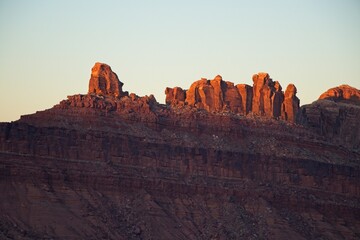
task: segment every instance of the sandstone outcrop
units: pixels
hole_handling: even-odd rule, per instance
[[[269,116],[271,115],[272,109],[271,104],[272,106],[271,99],[271,93],[273,92],[272,85],[272,80],[267,73],[257,73],[259,74],[254,74],[252,78],[253,82],[253,90],[252,111],[255,113],[265,114]]]
[[[253,89],[252,87],[246,84],[237,84],[236,86],[238,90],[241,97],[242,106],[243,112],[245,115],[251,112],[252,110]]]
[[[359,125],[360,113],[360,106],[359,102],[360,90],[347,85],[343,85],[331,89],[320,95],[319,99],[312,103],[301,107],[301,113],[298,117],[298,122],[303,124],[324,136],[330,141],[335,142],[340,145],[344,145],[353,149],[360,149],[360,129]]]
[[[295,122],[297,112],[299,108],[299,100],[296,96],[296,89],[293,84],[289,85],[284,97],[281,86],[278,81],[273,81],[267,73],[258,73],[253,76],[253,87],[245,84],[238,84],[235,86],[233,82],[224,81],[220,75],[216,76],[213,80],[208,80],[204,78],[195,82],[190,86],[189,90],[185,91],[180,88],[168,88],[165,90],[166,96],[166,103],[174,105],[189,105],[212,112],[220,112],[229,111],[233,113],[238,113],[246,115],[251,112],[257,115],[266,116],[272,118],[285,120],[291,122]],[[186,96],[184,101],[184,96]]]
[[[300,102],[299,97],[298,99],[296,95],[297,91],[295,85],[291,84],[290,83],[287,87],[285,92],[282,111],[282,115],[285,120],[292,122],[296,122],[297,115],[300,108]]]
[[[348,85],[342,85],[337,87],[328,90],[322,94],[320,95],[319,99],[325,99],[332,100],[337,102],[345,100],[348,102],[351,102],[357,105],[360,105],[360,90],[359,90]]]
[[[267,117],[245,117],[235,111],[251,112],[254,89],[246,85],[237,85],[224,81],[219,76],[212,80],[203,79],[196,83],[187,91],[177,88],[166,90],[167,105],[159,104],[152,95],[143,97],[132,94],[119,97],[113,94],[80,94],[69,97],[50,109],[21,117],[18,121],[0,124],[0,239],[296,239],[357,239],[360,234],[360,152],[357,140],[348,132],[350,128],[360,130],[356,105],[322,99],[317,101],[324,105],[303,109],[307,122],[300,118],[302,124],[289,124]],[[262,93],[270,94],[271,104],[263,104],[264,111],[274,116],[280,113],[272,107],[282,102],[281,114],[294,112],[296,88],[290,84],[282,97],[280,84],[267,79],[269,84]],[[334,140],[323,133],[337,127],[338,121],[342,125],[333,134]],[[321,122],[314,121],[320,117]]]
[[[102,95],[111,95],[116,97],[120,97],[126,95],[127,95],[127,93],[122,91],[122,89],[123,83],[119,81],[117,74],[112,71],[110,66],[106,64],[97,62],[93,67],[92,70],[91,77],[89,83],[89,88],[88,93],[90,94],[92,93]]]
[[[174,87],[176,88],[166,88],[165,92],[166,96],[166,101],[165,99],[166,104],[175,104],[175,105],[179,103],[184,103],[184,102],[186,98],[186,91],[179,87]]]
[[[187,92],[185,102],[190,105],[205,109],[208,111],[222,111],[224,106],[224,92],[227,86],[225,82],[223,81],[221,76],[217,75],[213,80],[202,79],[197,81],[192,84]]]

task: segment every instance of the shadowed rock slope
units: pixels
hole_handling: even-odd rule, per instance
[[[143,97],[124,92],[116,74],[107,65],[97,63],[92,70],[88,94],[70,96],[51,109],[24,116],[19,121],[0,124],[0,239],[358,239],[360,235],[360,156],[358,144],[359,134],[348,137],[341,126],[339,131],[331,131],[332,118],[337,116],[332,105],[330,114],[327,105],[319,107],[316,102],[300,109],[295,117],[291,110],[284,111],[296,119],[282,118],[284,109],[295,109],[299,101],[295,98],[296,88],[290,85],[284,93],[276,82],[271,84],[267,74],[257,74],[255,86],[260,79],[262,91],[259,98],[250,86],[225,83],[220,76],[210,81],[204,79],[194,83],[187,92],[179,88],[166,89],[166,105],[159,104],[152,95]],[[354,111],[343,116],[344,121],[351,121],[353,130],[359,130],[358,116],[353,103],[340,103]],[[251,113],[254,108],[262,110],[263,114]],[[322,121],[328,124],[324,131]],[[281,106],[278,111],[274,106]]]

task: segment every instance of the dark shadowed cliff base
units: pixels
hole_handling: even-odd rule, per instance
[[[296,94],[296,87],[291,83],[283,93],[280,83],[272,80],[267,73],[253,75],[254,86],[227,82],[217,75],[214,80],[201,79],[185,90],[179,87],[166,89],[166,105],[159,104],[153,96],[140,97],[123,91],[123,85],[108,65],[97,63],[92,70],[88,94],[70,96],[51,109],[24,116],[18,122],[0,123],[0,239],[360,239],[360,233],[360,120],[359,90],[343,85],[322,94],[320,99],[309,105],[301,106]]]

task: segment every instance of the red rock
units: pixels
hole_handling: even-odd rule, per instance
[[[252,111],[252,105],[253,93],[253,89],[251,86],[244,84],[237,84],[236,86],[238,90],[242,100],[242,104],[243,114],[246,115],[250,112]]]
[[[186,103],[187,103],[192,106],[196,106],[194,105],[203,101],[203,100],[200,95],[199,90],[199,88],[203,88],[203,86],[207,86],[208,84],[208,80],[204,78],[201,78],[203,79],[194,82],[187,91],[186,98]]]
[[[274,90],[273,95],[271,98],[273,110],[273,117],[278,118],[281,116],[282,106],[284,99],[284,95],[282,91],[282,88],[279,82],[277,81],[274,82],[274,86],[275,92]]]
[[[269,80],[270,78],[268,74],[266,73],[257,73],[259,74],[254,74],[252,78],[253,82],[253,97],[252,108],[252,112],[257,113],[264,113],[264,94],[262,89],[263,89],[265,85]]]
[[[224,94],[226,86],[220,75],[218,75],[213,79],[215,80],[209,81],[209,82],[213,89],[213,93],[211,90],[210,93],[211,94],[208,94],[207,98],[212,98],[212,100],[210,106],[211,111],[220,111],[223,109],[224,103]]]
[[[166,98],[166,103],[172,105],[185,104],[199,108],[212,112],[218,112],[229,111],[235,113],[241,113],[246,115],[251,112],[258,115],[278,119],[288,120],[295,123],[299,103],[297,97],[295,96],[296,92],[292,92],[294,88],[289,88],[288,93],[288,98],[284,104],[285,98],[280,83],[277,81],[274,82],[267,73],[258,73],[253,76],[253,87],[247,85],[241,84],[234,86],[234,83],[227,81],[225,83],[220,75],[216,76],[213,80],[208,80],[204,78],[193,83],[186,93],[180,88],[168,88],[165,90]],[[183,101],[185,96],[185,103]]]
[[[123,83],[119,81],[117,74],[112,71],[110,66],[106,64],[97,62],[92,69],[91,77],[89,83],[89,88],[88,92],[89,94],[93,93],[101,95],[111,95],[115,97],[120,97],[124,95],[126,95],[122,90]]]
[[[238,90],[232,82],[223,81],[221,76],[217,75],[213,80],[202,79],[195,82],[191,85],[189,89],[186,93],[186,103],[191,106],[195,106],[211,111],[219,112],[224,111],[231,111],[235,113],[239,113],[243,111],[242,100]]]
[[[342,85],[337,87],[336,87],[328,90],[322,94],[320,95],[319,99],[327,99],[335,101],[339,101],[348,100],[355,104],[360,105],[360,90],[357,89],[348,85]]]
[[[9,123],[0,123],[0,237],[6,239],[90,239],[149,239],[355,239],[359,234],[360,197],[359,106],[351,104],[322,99],[302,109],[307,124],[302,125],[289,124],[265,118],[246,118],[229,112],[225,114],[214,114],[191,107],[176,108],[158,104],[153,96],[140,97],[135,94],[118,98],[111,95],[81,94],[72,96],[50,109],[22,117],[17,121]],[[197,83],[193,90],[194,106],[204,104],[213,110],[223,105],[219,113],[231,108],[235,111],[244,101],[248,107],[249,86],[237,86],[239,97],[232,83],[223,81],[218,77],[214,80]],[[284,103],[296,101],[296,88],[291,84],[286,90]],[[270,104],[277,105],[276,94],[281,94],[281,85],[274,81]],[[284,111],[295,107],[284,104]]]
[[[294,84],[289,84],[286,89],[284,98],[283,107],[283,112],[282,114],[285,120],[292,122],[295,122],[297,114],[300,108],[300,100],[296,97],[297,90]]]
[[[276,81],[274,82],[267,73],[258,73],[253,76],[253,97],[252,112],[256,114],[277,118],[281,116],[281,111],[282,103],[284,98],[282,90],[280,83]]]
[[[186,98],[186,91],[179,87],[174,87],[176,88],[166,88],[165,92],[166,96],[166,101],[165,99],[166,104],[177,104],[180,102],[184,103]]]
[[[224,93],[224,107],[222,107],[231,111],[231,112],[238,113],[242,113],[244,108],[243,109],[242,99],[241,97],[238,89],[232,82],[226,81],[226,85],[224,85],[225,92]]]
[[[192,84],[187,92],[186,97],[186,102],[188,105],[195,106],[205,109],[208,111],[219,111],[223,109],[224,99],[223,85],[225,84],[219,75],[213,80],[208,80],[203,78],[203,79],[197,81]]]
[[[338,87],[332,88],[320,95],[318,100],[310,104],[302,106],[298,122],[306,126],[324,137],[328,140],[340,145],[349,147],[355,150],[360,149],[360,126],[359,128],[360,111],[359,90],[347,85],[342,85]]]

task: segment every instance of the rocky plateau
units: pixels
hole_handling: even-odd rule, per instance
[[[290,83],[283,92],[279,81],[273,81],[268,73],[253,74],[253,86],[224,81],[220,75],[211,80],[203,78],[195,82],[186,90],[180,87],[165,88],[165,104],[159,104],[153,95],[141,97],[123,90],[123,84],[107,64],[96,63],[92,69],[88,93],[70,96],[50,109],[23,116],[17,121],[0,124],[0,239],[360,239],[360,90],[344,85],[330,89],[311,104],[300,106],[295,85]]]

